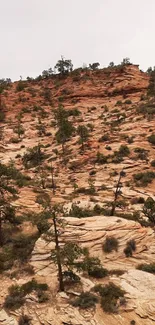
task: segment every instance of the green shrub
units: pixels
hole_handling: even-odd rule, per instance
[[[31,235],[27,236],[29,235],[20,234],[12,240],[12,245],[10,248],[10,258],[12,258],[14,260],[18,260],[22,262],[23,262],[27,261],[34,247],[34,245],[38,237],[39,236],[35,234]]]
[[[16,86],[16,92],[18,92],[22,91],[27,87],[27,83],[23,82],[25,81],[20,80]]]
[[[119,299],[124,297],[125,291],[121,289],[121,288],[110,282],[110,283],[104,286],[98,285],[94,287],[94,291],[99,293],[101,297],[101,305],[104,311],[108,313],[113,313],[117,312],[118,308],[118,301]]]
[[[107,159],[108,159],[106,155],[105,157],[102,153],[101,154],[98,150],[97,155],[95,162],[99,164],[103,164],[107,163]]]
[[[69,216],[71,217],[78,218],[90,217],[93,216],[93,211],[89,209],[85,209],[81,208],[77,205],[76,204],[72,204],[71,208],[69,212]]]
[[[132,101],[129,99],[127,99],[127,101],[126,99],[124,103],[127,104],[132,104]]]
[[[137,269],[150,273],[155,274],[155,263],[151,263],[149,264],[141,264],[137,266]]]
[[[4,307],[8,309],[14,310],[20,308],[25,302],[25,296],[33,291],[35,291],[39,296],[41,291],[47,291],[48,289],[48,288],[47,284],[43,283],[42,284],[38,283],[35,279],[32,279],[32,280],[26,283],[21,286],[17,285],[13,285],[10,287],[9,288],[9,295],[5,298]],[[38,299],[39,301],[39,297],[38,295]]]
[[[5,120],[5,115],[4,111],[0,111],[0,122],[4,122]]]
[[[90,276],[96,278],[103,278],[107,276],[108,274],[108,273],[107,269],[106,269],[101,266],[93,266],[93,267],[89,269],[88,274]]]
[[[122,104],[122,101],[118,100],[115,105],[116,106],[122,106],[123,102]]]
[[[121,145],[118,152],[120,156],[121,154],[122,157],[127,156],[130,154],[130,150],[129,150],[128,146],[124,145]]]
[[[152,181],[155,177],[155,172],[149,171],[145,172],[136,174],[133,175],[134,181],[135,181],[137,186],[146,186],[150,183],[151,183]]]
[[[70,116],[76,116],[74,117],[81,115],[81,112],[76,108],[72,109],[71,109],[67,111],[69,117]]]
[[[155,167],[155,160],[152,160],[151,162],[151,166],[154,167]]]
[[[22,161],[23,159],[23,163],[25,167],[26,168],[30,168],[35,167],[42,163],[46,156],[44,152],[41,149],[40,145],[36,146],[32,148],[29,148],[25,154],[24,155]]]
[[[82,263],[81,267],[83,270],[88,272],[88,275],[96,278],[102,278],[107,276],[108,274],[108,270],[102,267],[101,263],[99,258],[86,256]]]
[[[137,112],[143,114],[144,117],[150,117],[148,118],[152,117],[153,119],[155,112],[155,104],[153,103],[148,103],[144,104],[140,105],[141,106],[137,108]]]
[[[110,137],[109,134],[104,134],[103,136],[99,138],[98,142],[104,142],[109,141]]]
[[[80,307],[81,309],[85,309],[94,307],[95,305],[98,301],[97,297],[93,294],[89,292],[85,292],[81,293],[79,297],[77,299],[72,302],[72,305],[76,307]]]
[[[103,245],[103,251],[107,253],[109,253],[113,251],[113,250],[117,251],[118,249],[118,240],[114,237],[110,236],[112,237],[107,237]]]
[[[72,284],[79,283],[80,281],[80,277],[72,271],[70,270],[68,271],[64,271],[63,274],[63,278],[64,284]]]
[[[148,150],[143,149],[145,148],[140,148],[139,147],[135,148],[134,152],[137,153],[137,158],[143,160],[147,160],[148,158]]]
[[[148,137],[148,141],[153,145],[155,145],[155,134],[153,134]]]
[[[126,256],[127,257],[131,257],[133,253],[134,250],[135,252],[136,248],[136,244],[134,239],[128,241],[125,250],[124,248],[124,252]]]
[[[155,224],[155,200],[153,198],[149,197],[148,197],[144,204],[143,208],[143,212],[147,218],[148,218],[151,223]]]

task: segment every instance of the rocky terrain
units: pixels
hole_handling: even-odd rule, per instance
[[[146,264],[155,263],[155,246],[154,225],[144,213],[144,204],[149,197],[155,200],[155,145],[148,139],[155,134],[155,105],[154,98],[146,96],[149,83],[149,75],[139,70],[137,65],[127,64],[127,65],[97,70],[93,71],[85,69],[74,71],[63,78],[59,75],[32,80],[14,82],[4,89],[1,95],[1,110],[6,118],[1,120],[0,152],[1,164],[11,164],[28,178],[15,184],[18,192],[11,205],[16,208],[16,213],[21,222],[13,230],[4,225],[4,231],[10,240],[6,239],[0,250],[1,285],[0,302],[1,306],[0,317],[0,324],[7,325],[89,325],[127,324],[132,325],[152,325],[155,321],[155,266],[154,275],[139,268],[139,264]],[[100,278],[95,278],[83,272],[78,273],[81,284],[69,287],[63,292],[58,292],[58,284],[57,267],[51,258],[51,250],[55,248],[54,240],[47,241],[42,233],[38,235],[34,213],[39,214],[43,209],[41,201],[48,194],[52,204],[63,204],[66,213],[63,218],[65,222],[65,226],[61,228],[59,238],[61,248],[67,243],[77,243],[82,248],[87,248],[91,257],[99,258],[102,266],[108,270],[107,276]],[[91,292],[96,284],[105,285],[111,282],[120,287],[125,293],[125,301],[119,304],[118,310],[112,313],[105,311],[98,302],[95,307],[83,309],[72,305],[71,301],[80,296],[81,292]],[[5,307],[5,301],[10,285],[22,285],[33,279],[39,282],[48,284],[48,299],[40,303],[33,291],[26,296],[25,302],[20,308],[10,309]],[[68,120],[74,127],[73,134],[63,143],[57,140],[58,127],[54,113],[58,106],[63,108],[68,114]],[[20,256],[13,257],[13,263],[8,267],[2,268],[1,263],[10,250],[10,246],[20,235],[29,236],[28,241],[16,246]],[[42,160],[37,164],[28,166],[24,165],[29,148],[33,148],[38,146],[44,155]],[[103,245],[108,237],[114,237],[117,241],[118,247],[110,252],[104,251]],[[88,132],[82,142],[78,142],[80,137],[77,131],[79,126],[85,126]],[[133,241],[135,246],[132,253],[128,257],[125,251],[128,241]],[[120,188],[113,215],[111,215],[115,195],[118,184]],[[27,315],[30,319],[29,323],[19,323],[20,315]],[[25,259],[21,259],[32,238],[33,244]],[[32,272],[25,272],[27,265]],[[53,228],[52,219],[48,221]]]

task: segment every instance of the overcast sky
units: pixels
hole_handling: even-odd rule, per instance
[[[100,62],[101,66],[107,66],[110,61],[114,61],[117,65],[125,57],[129,57],[131,62],[139,64],[141,69],[145,70],[150,66],[155,66],[155,0],[0,0],[0,78],[5,77],[9,77],[13,80],[17,80],[21,76],[25,77],[30,76],[34,77],[38,75],[44,70],[54,66],[62,54],[67,59],[71,59],[75,67],[81,66],[85,63]]]

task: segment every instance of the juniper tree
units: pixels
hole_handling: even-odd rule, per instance
[[[154,224],[155,224],[155,200],[153,198],[149,197],[149,199],[148,197],[144,204],[143,211],[143,212],[145,215],[149,220],[150,221]]]
[[[22,135],[23,135],[25,131],[23,127],[21,119],[21,115],[17,115],[17,123],[14,129],[14,132],[18,134],[18,137],[20,140],[21,136]]]
[[[57,142],[61,144],[62,145],[63,155],[65,152],[65,145],[66,141],[70,139],[73,133],[74,129],[73,125],[72,124],[68,119],[68,117],[67,110],[66,112],[62,105],[58,105],[60,106],[54,111],[54,115],[56,120],[56,122],[58,129],[56,133],[56,138]]]
[[[59,73],[62,75],[63,75],[67,74],[73,70],[73,65],[71,60],[67,60],[65,59],[64,58],[62,55],[60,61],[59,59],[55,66],[55,68],[58,72]]]

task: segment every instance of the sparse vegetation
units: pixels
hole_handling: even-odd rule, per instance
[[[146,171],[148,172],[144,172],[138,173],[133,175],[134,180],[137,186],[146,186],[150,183],[152,182],[155,177],[155,172],[151,171]]]
[[[26,283],[21,286],[17,285],[13,285],[10,287],[9,288],[9,294],[5,299],[4,306],[5,308],[10,310],[14,310],[18,309],[25,303],[26,295],[31,293],[33,290],[37,295],[39,299],[40,292],[49,290],[47,284],[43,283],[42,284],[37,282],[35,279],[32,279],[32,280]]]
[[[93,294],[89,292],[82,292],[80,296],[73,301],[72,300],[72,305],[76,307],[78,307],[82,309],[85,309],[95,307],[95,306],[98,301],[97,297]]]
[[[120,299],[120,298],[124,298],[125,291],[111,282],[111,283],[108,284],[104,286],[100,285],[96,285],[94,288],[94,291],[99,293],[101,297],[101,305],[104,311],[108,313],[116,313],[118,310],[120,303],[118,303]],[[125,304],[125,301],[124,302]]]
[[[155,134],[153,134],[148,137],[148,141],[153,145],[155,145]]]
[[[137,269],[142,270],[142,271],[150,273],[155,274],[155,263],[151,263],[149,264],[142,264],[138,265]]]
[[[134,251],[136,251],[136,243],[134,239],[128,241],[125,250],[124,248],[124,252],[126,256],[127,257],[131,257]]]
[[[36,146],[27,150],[27,151],[24,155],[22,160],[23,160],[24,167],[28,169],[33,167],[37,167],[37,166],[41,165],[41,164],[45,158],[45,154],[44,153],[41,149],[41,145],[40,144]]]
[[[117,251],[118,249],[118,240],[114,237],[110,236],[112,237],[107,237],[103,245],[103,251],[106,253],[110,253],[114,250]]]

